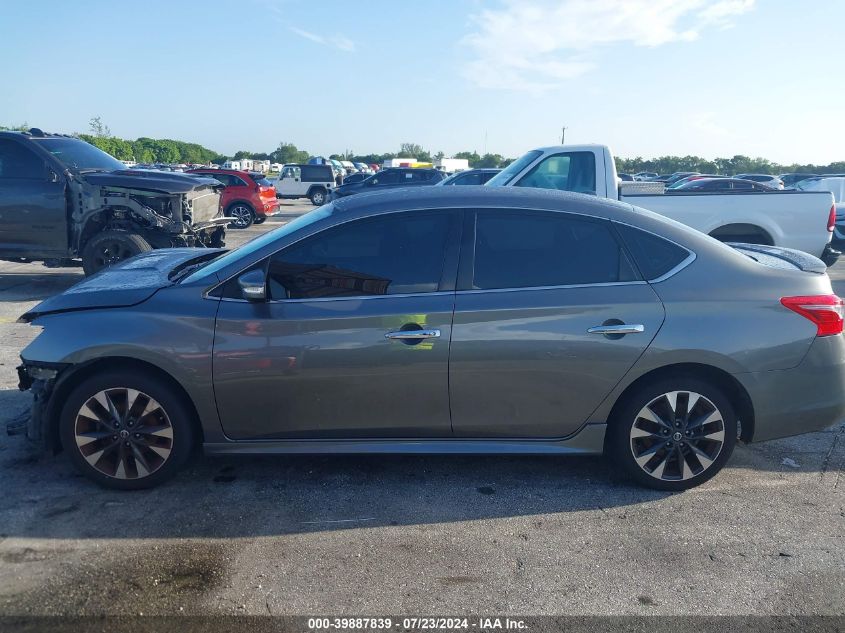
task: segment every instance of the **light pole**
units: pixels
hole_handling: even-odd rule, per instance
[[[564,126],[562,127],[561,140],[561,144],[564,145],[565,143],[565,132],[567,128],[568,127]]]

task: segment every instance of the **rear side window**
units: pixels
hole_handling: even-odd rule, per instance
[[[653,280],[663,276],[689,257],[690,252],[683,248],[665,239],[651,233],[623,224],[617,224],[616,226],[631,254],[644,279]]]
[[[438,289],[443,271],[446,247],[454,214],[441,213],[397,213],[351,222],[332,228],[278,253],[270,259],[268,272],[271,299],[310,299],[434,292]]]
[[[301,171],[301,182],[332,182],[334,178],[331,166],[325,165],[303,165],[300,167]]]
[[[519,288],[620,282],[635,280],[635,274],[609,224],[554,212],[509,211],[481,211],[477,217],[473,289]]]

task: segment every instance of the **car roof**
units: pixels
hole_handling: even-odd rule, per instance
[[[384,210],[403,211],[417,209],[442,209],[496,207],[579,212],[609,218],[621,218],[631,211],[631,205],[583,194],[536,188],[508,187],[493,187],[481,185],[467,185],[460,187],[408,187],[379,192],[369,192],[338,199],[333,203],[336,211],[346,213],[371,210],[375,212]]]

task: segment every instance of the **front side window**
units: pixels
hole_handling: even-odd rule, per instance
[[[329,229],[275,255],[270,259],[268,271],[270,299],[315,299],[431,292],[438,290],[442,274],[452,214],[445,212],[399,213],[354,221]]]
[[[44,162],[32,151],[20,143],[10,140],[0,140],[0,179],[36,179],[41,180],[45,179],[46,174]]]
[[[467,174],[456,179],[453,184],[458,185],[480,185],[484,183],[482,179],[483,174],[479,172],[474,172],[476,173]]]
[[[528,174],[517,182],[515,186],[560,190],[591,194],[596,194],[596,174],[595,157],[592,152],[567,152],[548,156],[531,170]]]
[[[543,153],[539,150],[531,150],[518,159],[512,162],[507,166],[498,174],[489,181],[489,186],[504,186],[509,183],[512,178],[521,172]]]
[[[368,181],[374,185],[379,185],[396,184],[400,182],[400,176],[402,176],[401,172],[394,170],[378,173],[372,180]]]
[[[477,215],[475,254],[473,276],[473,289],[499,289],[606,283],[631,281],[636,278],[632,268],[607,222],[584,219],[577,216],[554,212],[512,211],[482,211]]]

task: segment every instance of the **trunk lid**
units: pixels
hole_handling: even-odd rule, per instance
[[[191,265],[215,257],[226,250],[220,249],[175,248],[157,250],[142,254],[90,276],[62,293],[45,300],[21,316],[18,321],[26,323],[47,314],[81,310],[124,307],[136,305],[146,300],[160,289],[175,284],[172,273]]]
[[[827,266],[822,260],[805,252],[794,249],[754,244],[738,243],[727,243],[733,248],[740,253],[764,265],[774,268],[798,270],[810,273],[823,274],[827,273]]]

